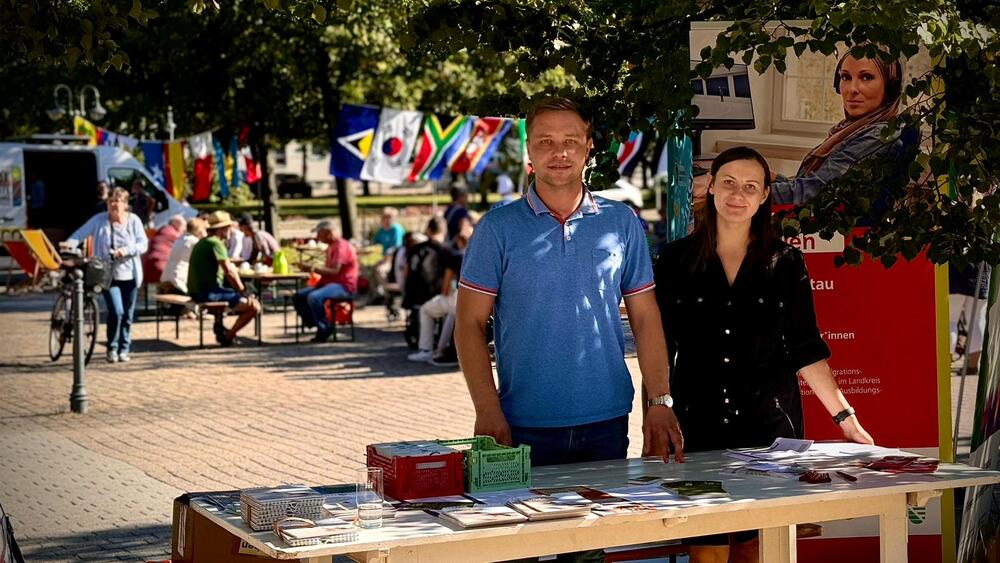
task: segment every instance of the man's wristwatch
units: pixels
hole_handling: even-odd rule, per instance
[[[855,411],[852,407],[848,407],[840,412],[833,416],[834,423],[838,426],[844,421],[851,416],[855,415]]]
[[[647,406],[652,407],[650,406],[659,405],[665,406],[668,408],[672,408],[674,401],[672,397],[668,392],[650,399],[647,402]]]

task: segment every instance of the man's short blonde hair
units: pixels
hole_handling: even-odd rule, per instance
[[[388,206],[383,208],[382,213],[383,217],[384,216],[390,217],[394,219],[399,215],[399,210],[395,207]]]
[[[576,113],[585,122],[587,129],[586,134],[588,139],[591,137],[592,129],[592,122],[583,112],[579,104],[569,98],[561,97],[549,97],[540,100],[534,103],[528,113],[526,119],[526,132],[530,135],[530,130],[535,119],[541,114],[552,111],[570,111]]]

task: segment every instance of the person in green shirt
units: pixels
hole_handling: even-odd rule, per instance
[[[234,222],[226,211],[216,211],[208,216],[208,236],[196,243],[191,252],[187,282],[189,294],[196,303],[215,302],[226,302],[239,316],[231,328],[226,330],[221,317],[217,317],[215,323],[215,332],[217,340],[223,347],[234,345],[237,333],[261,312],[262,307],[256,298],[248,294],[236,268],[229,259],[228,252],[223,241]],[[223,285],[228,281],[229,285]]]

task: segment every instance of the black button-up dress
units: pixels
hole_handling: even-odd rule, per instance
[[[801,438],[804,432],[801,400],[797,376],[798,369],[829,357],[829,349],[820,336],[813,306],[811,284],[801,253],[783,242],[775,241],[770,256],[754,256],[748,252],[731,287],[717,254],[702,268],[695,268],[699,248],[697,234],[665,246],[655,266],[656,293],[667,341],[674,408],[685,437],[685,452],[769,445],[777,437]]]

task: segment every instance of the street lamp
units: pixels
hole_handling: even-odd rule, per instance
[[[86,114],[92,119],[96,121],[103,119],[106,115],[107,111],[101,103],[99,90],[93,85],[85,85],[80,89],[79,98],[79,109],[73,109],[73,93],[71,88],[65,84],[58,84],[53,90],[54,107],[47,110],[47,114],[53,121],[57,121],[61,119],[67,114],[67,110],[60,104],[60,92],[65,92],[70,115],[77,116],[82,116]],[[86,93],[89,89],[93,93],[94,103],[88,114],[86,111]]]

